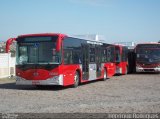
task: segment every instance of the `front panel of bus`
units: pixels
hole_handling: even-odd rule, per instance
[[[137,45],[136,50],[136,72],[160,72],[160,44],[139,44],[141,45]]]
[[[61,49],[59,52],[57,49],[58,40],[58,36],[31,36],[29,37],[21,37],[16,39],[17,41],[17,50],[16,63],[17,61],[16,68],[16,75],[17,77],[16,84],[21,85],[63,85],[63,80],[61,75],[59,75],[59,66],[61,63]]]

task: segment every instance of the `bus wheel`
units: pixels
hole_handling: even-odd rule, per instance
[[[104,71],[103,81],[106,81],[107,79],[107,70],[105,68]]]
[[[80,78],[79,75],[78,71],[77,73],[76,71],[74,78],[74,82],[73,86],[74,88],[78,87]]]

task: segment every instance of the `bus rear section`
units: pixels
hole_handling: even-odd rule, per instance
[[[90,81],[94,80],[103,79],[105,80],[107,78],[108,70],[106,70],[105,62],[102,61],[103,56],[102,53],[102,47],[104,43],[96,41],[89,41],[84,39],[80,39],[71,37],[61,34],[32,34],[28,35],[23,35],[18,37],[14,39],[17,43],[16,48],[16,84],[19,85],[58,85],[65,86],[72,85],[76,87],[81,83]],[[10,44],[11,39],[7,45],[8,49]]]
[[[136,72],[160,72],[160,43],[145,43],[143,44],[138,44],[135,49],[136,57]]]
[[[119,45],[115,45],[115,51],[114,55],[115,57],[116,71],[115,73],[118,74],[127,74],[128,72],[128,67],[129,69],[128,64],[128,48],[124,46]]]

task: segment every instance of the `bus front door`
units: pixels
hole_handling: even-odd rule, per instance
[[[96,72],[97,78],[101,76],[102,69],[101,68],[101,56],[102,58],[101,54],[102,56],[101,52],[101,48],[98,44],[98,46],[96,46],[96,52],[95,50],[96,54],[95,52],[96,56],[96,61],[95,59],[96,63]]]
[[[88,53],[89,49],[89,46],[87,44],[83,44],[82,47],[82,71],[83,75],[82,73],[83,80],[88,80],[89,78],[89,51]]]

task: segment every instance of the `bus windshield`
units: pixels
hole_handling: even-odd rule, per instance
[[[21,65],[22,64],[59,64],[61,60],[60,59],[60,52],[57,52],[56,50],[56,46],[57,38],[59,37],[27,37],[25,38],[21,38],[17,40],[17,64]]]
[[[146,62],[151,63],[154,62],[152,63],[160,62],[160,49],[137,49],[137,61],[142,62]]]

